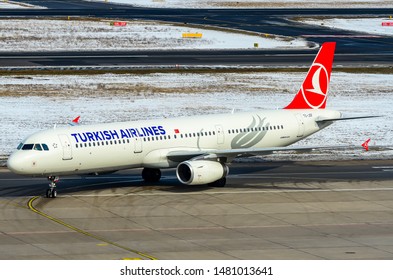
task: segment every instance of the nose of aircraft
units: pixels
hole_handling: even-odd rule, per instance
[[[23,174],[25,170],[24,169],[24,162],[23,158],[19,156],[20,155],[13,153],[9,158],[7,162],[7,166],[9,170],[10,170],[14,173],[19,174]]]

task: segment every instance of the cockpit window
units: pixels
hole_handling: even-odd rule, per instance
[[[35,144],[34,146],[34,150],[42,151],[42,148],[40,144]]]
[[[22,148],[22,150],[32,150],[34,145],[35,144],[24,144]]]
[[[28,150],[45,151],[49,151],[48,145],[46,144],[24,144],[22,143],[18,145],[17,149],[20,150]]]

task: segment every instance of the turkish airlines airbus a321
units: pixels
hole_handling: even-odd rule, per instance
[[[51,182],[45,196],[54,198],[58,194],[55,188],[59,175],[92,174],[100,174],[126,169],[143,167],[142,176],[147,183],[160,181],[161,173],[160,169],[176,167],[177,177],[181,183],[189,185],[199,185],[208,184],[212,186],[224,187],[229,164],[234,158],[268,154],[275,151],[292,150],[303,150],[307,148],[291,148],[287,146],[307,137],[337,121],[355,118],[343,118],[340,112],[325,109],[335,46],[334,42],[323,43],[299,91],[290,104],[281,110],[267,110],[251,112],[187,117],[168,119],[147,120],[90,125],[81,125],[50,129],[36,133],[27,137],[10,157],[7,163],[9,169],[14,173],[32,176],[46,176]],[[318,147],[306,147],[310,149]]]

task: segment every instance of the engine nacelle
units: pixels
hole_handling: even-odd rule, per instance
[[[194,161],[187,161],[183,162],[178,165],[176,173],[177,177],[181,183],[188,185],[200,185],[212,183],[226,176],[229,172],[229,168],[224,164],[216,161],[196,160]]]

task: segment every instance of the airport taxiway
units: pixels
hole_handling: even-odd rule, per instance
[[[239,163],[233,164],[226,188],[191,187],[181,185],[175,177],[173,171],[164,171],[161,184],[147,185],[141,181],[138,170],[126,171],[98,177],[64,177],[59,184],[59,198],[49,199],[42,197],[47,183],[45,179],[32,179],[13,175],[3,168],[0,173],[0,259],[393,259],[393,160],[324,162],[271,162]]]

